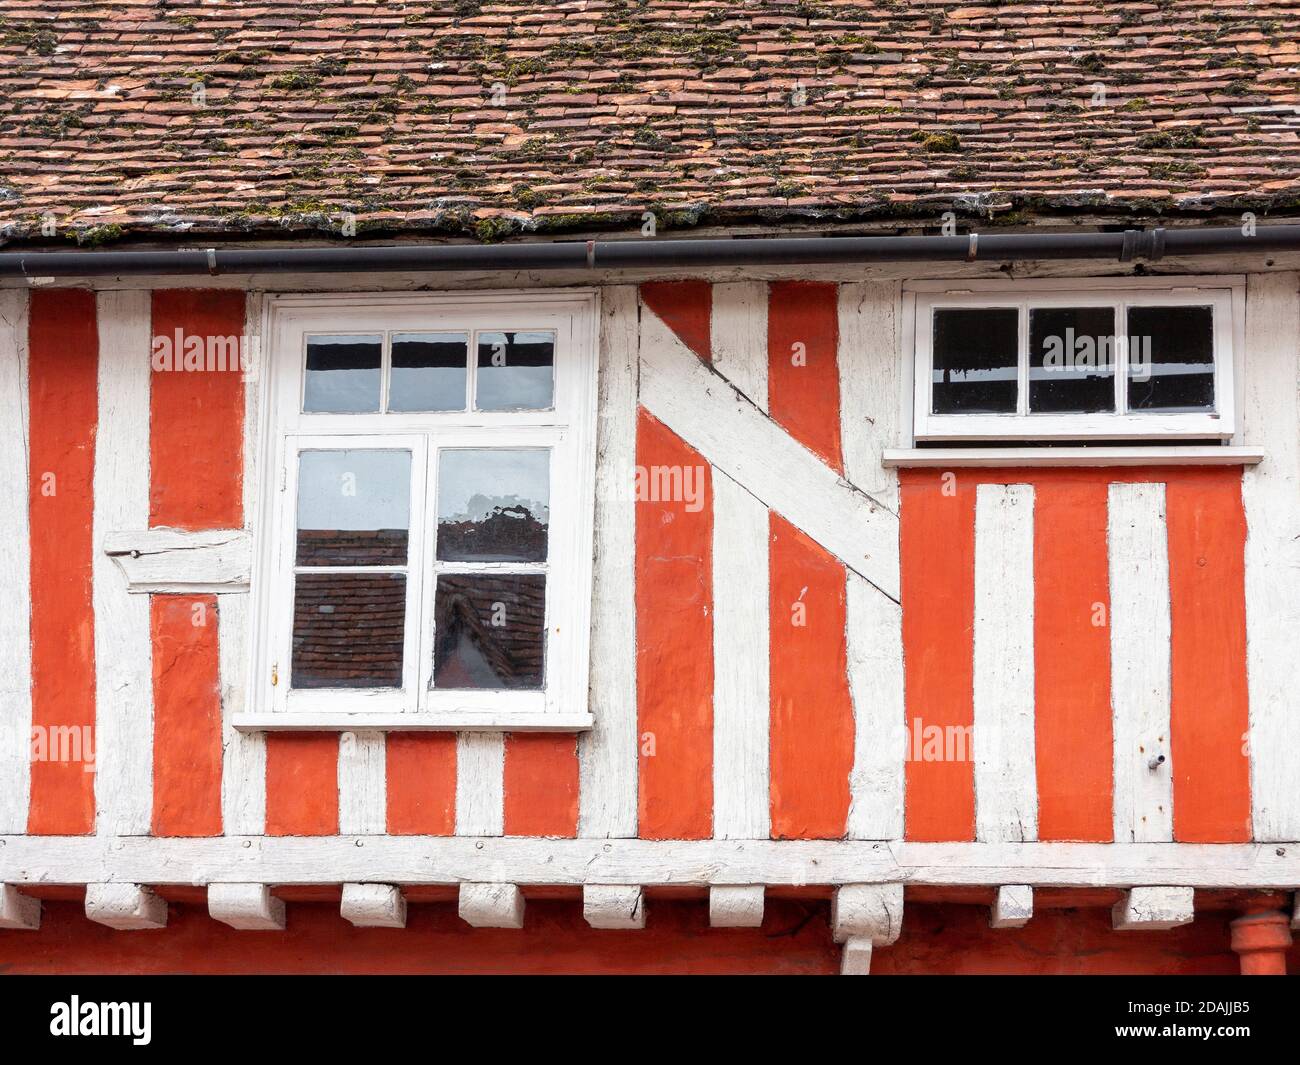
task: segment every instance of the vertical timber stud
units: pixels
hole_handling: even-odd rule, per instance
[[[518,885],[507,883],[461,883],[459,890],[458,910],[460,918],[473,927],[521,929],[524,925],[525,901]]]
[[[1112,918],[1114,930],[1162,930],[1174,928],[1191,923],[1194,918],[1194,889],[1190,887],[1134,887],[1125,892],[1112,908]]]
[[[834,940],[844,946],[841,965],[841,975],[869,975],[872,949],[876,946],[887,946],[896,942],[901,932],[903,915],[904,891],[902,884],[859,884],[842,886],[835,891],[832,902],[831,926]]]
[[[762,927],[765,905],[765,889],[763,885],[725,886],[717,885],[709,887],[709,914],[711,927],[732,927],[753,928]]]
[[[999,886],[991,913],[990,923],[992,928],[1021,928],[1033,917],[1033,887],[1025,885]]]
[[[583,915],[589,926],[599,929],[643,929],[645,925],[645,914],[642,888],[638,886],[589,885],[583,887]]]
[[[41,917],[41,900],[21,894],[15,885],[8,884],[0,884],[0,930],[39,930]]]
[[[160,929],[167,925],[167,903],[146,886],[127,883],[96,883],[87,885],[85,897],[85,912],[88,919],[118,930]]]
[[[266,884],[246,883],[211,884],[208,889],[209,916],[238,930],[283,930],[285,926],[285,903],[272,895]]]
[[[406,924],[407,908],[405,897],[396,885],[348,883],[343,885],[340,909],[341,916],[357,927],[404,928]]]

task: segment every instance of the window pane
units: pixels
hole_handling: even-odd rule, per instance
[[[297,566],[330,565],[400,565],[406,562],[409,525],[409,495],[411,459],[410,451],[353,449],[305,451],[300,454],[297,508]]]
[[[938,414],[963,413],[1015,413],[1017,405],[1018,310],[999,309],[938,309],[934,311],[933,341],[932,412]]]
[[[1115,313],[1112,307],[1031,309],[1029,316],[1030,330],[1029,408],[1031,412],[1106,412],[1114,410],[1115,334]]]
[[[1128,403],[1131,410],[1194,412],[1214,409],[1213,310],[1210,306],[1130,307],[1128,315],[1130,365],[1128,387]]]
[[[292,654],[292,688],[346,688],[401,687],[402,679],[406,576],[399,573],[305,573],[296,576]]]
[[[549,450],[539,449],[446,449],[439,453],[437,559],[445,561],[516,561],[539,562],[546,561],[549,514]]]
[[[451,411],[465,409],[469,335],[462,333],[409,333],[393,335],[388,409],[392,411]]]
[[[545,609],[545,576],[541,574],[442,574],[436,579],[435,612],[434,687],[439,688],[487,688],[534,689],[542,687],[543,676]]]
[[[310,336],[307,340],[306,375],[303,402],[303,412],[334,413],[379,412],[382,351],[382,338],[378,336],[338,336]]]
[[[480,410],[504,410],[547,409],[553,405],[553,360],[555,341],[554,332],[481,332],[477,338],[477,353],[476,408]]]

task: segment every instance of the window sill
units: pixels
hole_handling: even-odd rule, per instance
[[[1183,446],[1127,447],[1123,446],[1006,448],[969,447],[910,449],[885,449],[881,465],[891,468],[1035,467],[1219,466],[1254,465],[1263,460],[1264,452],[1252,447]]]
[[[577,732],[591,730],[595,721],[590,713],[558,714],[519,713],[513,714],[465,713],[414,714],[404,713],[291,713],[236,714],[231,723],[235,729],[245,732],[274,731],[433,731],[473,732],[477,731],[546,732]]]

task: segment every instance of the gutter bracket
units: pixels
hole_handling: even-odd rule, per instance
[[[972,262],[976,261],[978,250],[979,234],[972,231],[969,235],[968,247],[965,261]]]
[[[209,275],[215,276],[219,273],[218,268],[215,248],[205,248]]]

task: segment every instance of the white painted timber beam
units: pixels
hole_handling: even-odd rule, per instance
[[[1021,928],[1033,917],[1033,887],[1026,885],[1005,885],[999,887],[992,907],[990,923],[993,928]]]
[[[583,891],[583,914],[590,927],[602,929],[641,929],[645,927],[645,918],[643,894],[641,886],[619,885],[585,885]]]
[[[22,894],[12,884],[0,884],[0,929],[11,930],[36,930],[40,928],[41,912],[41,903],[39,899]]]
[[[103,550],[120,568],[126,580],[128,591],[135,593],[187,593],[245,591],[249,586],[251,570],[251,538],[248,530],[218,530],[188,531],[161,528],[144,530],[116,530],[105,532]]]
[[[525,901],[519,885],[508,883],[465,883],[460,885],[458,909],[461,919],[473,927],[504,928],[518,929],[524,927]]]
[[[372,927],[405,928],[407,909],[405,898],[400,889],[394,885],[363,883],[344,883],[340,908],[341,916],[357,927]]]
[[[1174,928],[1191,923],[1194,918],[1194,889],[1190,887],[1134,887],[1124,893],[1120,900],[1115,903],[1112,912],[1113,927],[1117,930],[1161,930]]]
[[[717,468],[771,509],[776,511],[895,602],[899,596],[898,516],[852,484],[797,441],[718,372],[695,356],[653,312],[646,308],[641,318],[641,359],[640,398],[646,409]]]
[[[137,883],[88,883],[85,898],[85,912],[88,919],[118,930],[162,929],[167,923],[167,902],[148,888]]]
[[[853,936],[843,943],[840,975],[869,975],[873,949],[873,944],[871,938],[867,936]]]
[[[765,905],[765,888],[761,885],[714,885],[709,888],[709,913],[711,927],[760,927],[763,921]]]
[[[238,884],[212,884],[208,890],[208,903],[209,913],[212,918],[239,930],[283,930],[285,926],[285,903],[272,895],[267,885],[255,883]]]
[[[831,922],[834,941],[844,943],[853,938],[865,937],[878,946],[887,946],[897,941],[902,927],[904,892],[902,883],[885,884],[851,884],[838,888],[833,896]]]

